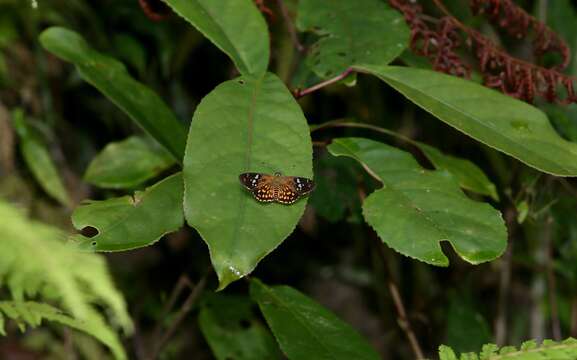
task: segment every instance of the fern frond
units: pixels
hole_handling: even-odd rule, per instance
[[[23,332],[27,325],[31,327],[41,326],[42,320],[46,320],[62,324],[71,328],[82,331],[91,335],[99,341],[109,347],[114,355],[118,358],[124,358],[122,347],[115,334],[99,317],[86,321],[77,319],[65,314],[57,308],[47,304],[29,301],[25,302],[15,301],[0,301],[0,334],[5,335],[3,326],[4,317],[14,320]]]
[[[550,340],[545,340],[540,346],[533,340],[524,342],[518,349],[512,346],[507,346],[500,348],[493,344],[487,344],[483,346],[481,353],[477,354],[473,353],[463,353],[459,358],[450,347],[443,345],[439,346],[439,354],[440,360],[535,360],[546,360],[550,359],[561,360],[572,360],[577,359],[577,339],[569,338],[563,341],[557,342]]]
[[[76,325],[82,324],[82,328],[74,326],[102,340],[108,345],[118,342],[115,334],[102,318],[94,305],[98,304],[106,309],[112,321],[123,328],[127,332],[131,332],[131,324],[122,295],[116,290],[109,275],[104,258],[96,254],[79,252],[61,242],[63,235],[56,229],[40,223],[30,221],[19,211],[10,205],[0,202],[0,289],[6,287],[10,292],[14,301],[5,304],[1,310],[7,317],[17,319],[33,326],[38,324],[41,318],[57,321],[67,325],[64,319],[74,319]],[[63,312],[60,317],[44,308],[40,313],[30,310],[40,310],[37,306],[30,308],[20,304],[27,304],[24,300],[38,297],[56,304]],[[118,358],[124,358],[124,354],[121,350],[110,348]],[[112,335],[113,339],[99,331],[98,327],[106,328]]]

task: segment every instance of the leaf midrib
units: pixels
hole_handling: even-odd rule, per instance
[[[280,303],[302,326],[320,345],[325,353],[330,356],[331,352],[327,347],[322,340],[322,338],[318,337],[311,327],[310,328],[307,321],[303,321],[297,312],[292,310],[288,303],[284,302],[282,298],[278,297],[274,291],[270,288],[264,285],[259,284],[259,287],[263,288],[265,291],[271,295],[271,297],[275,299],[277,303]]]
[[[261,89],[265,76],[256,78],[254,88],[252,94],[248,116],[247,123],[247,150],[245,158],[245,167],[244,172],[250,171],[252,156],[252,152],[254,129],[254,121],[257,98]],[[239,237],[241,227],[247,212],[246,208],[247,200],[250,198],[241,193],[239,207],[239,212],[236,223],[233,229],[229,247],[227,247],[227,262],[237,250],[238,241],[236,241]],[[235,270],[240,271],[240,268]]]
[[[464,115],[474,120],[475,123],[496,134],[515,144],[542,161],[546,163],[553,163],[558,167],[568,173],[573,173],[571,169],[565,167],[554,160],[543,157],[538,153],[534,152],[532,148],[525,146],[523,142],[518,141],[490,126],[481,121],[478,121],[476,117],[464,110],[456,107],[415,87],[404,84],[401,82],[390,77],[376,73],[377,77],[388,83],[393,83],[398,86],[392,86],[411,100],[411,97],[407,95],[402,91],[397,88],[401,87],[405,87],[410,89],[427,98],[429,98],[445,106],[451,110]],[[518,156],[512,154],[507,150],[502,149],[488,143],[477,136],[465,131],[448,121],[442,120],[437,114],[437,112],[423,105],[423,109],[441,120],[441,121],[487,146],[498,150],[530,166],[547,173],[564,176],[563,175],[567,176],[569,174],[560,174],[541,168],[541,165],[538,166],[518,157]]]

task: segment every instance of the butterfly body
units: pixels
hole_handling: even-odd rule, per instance
[[[300,197],[310,193],[314,188],[314,182],[309,179],[301,177],[283,176],[278,173],[273,175],[261,173],[244,173],[239,176],[240,182],[249,190],[258,201],[263,202],[277,202],[283,204],[292,204],[297,201]]]

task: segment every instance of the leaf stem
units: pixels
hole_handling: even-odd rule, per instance
[[[559,342],[562,338],[561,329],[557,299],[557,290],[555,273],[553,268],[554,264],[552,237],[552,232],[553,218],[550,216],[546,218],[544,231],[546,250],[546,269],[549,300],[551,315],[550,314],[553,339]]]
[[[293,92],[295,98],[300,98],[327,86],[335,83],[345,78],[354,71],[352,68],[349,68],[342,73],[332,78],[312,86],[303,90],[297,89]]]
[[[380,260],[382,267],[382,273],[387,283],[387,286],[397,312],[397,322],[402,331],[405,333],[416,359],[424,359],[424,355],[416,336],[412,329],[411,324],[407,316],[406,310],[401,296],[398,287],[394,281],[386,259],[386,255],[384,251],[384,247],[379,238],[372,233],[369,237],[371,238],[374,250],[376,250],[378,260]],[[360,192],[361,199],[364,203],[365,194],[364,191]]]
[[[190,280],[186,274],[182,274],[179,278],[170,295],[168,299],[162,309],[160,314],[159,319],[164,319],[173,308],[177,300],[182,293],[186,286],[192,290],[193,286]],[[156,326],[153,332],[153,339],[159,339],[162,335],[162,321],[159,321]]]
[[[494,331],[495,335],[495,343],[499,346],[503,346],[507,337],[508,301],[511,278],[511,271],[512,253],[513,241],[515,234],[517,214],[514,207],[511,206],[504,211],[504,215],[505,221],[509,230],[509,240],[506,252],[503,256],[500,264],[499,289],[497,299],[497,312]]]
[[[305,48],[300,42],[295,28],[291,17],[287,8],[283,0],[277,0],[277,5],[280,10],[288,32],[292,42],[293,42],[295,48],[300,52],[304,52]]]
[[[161,350],[168,341],[172,336],[178,327],[182,322],[186,316],[191,310],[196,301],[204,289],[206,282],[207,274],[205,274],[193,288],[189,295],[183,303],[176,316],[164,334],[160,338],[154,347],[153,350],[148,358],[149,360],[157,359],[159,354]],[[179,285],[177,282],[177,288]]]
[[[389,292],[397,313],[397,322],[402,331],[404,332],[408,340],[413,353],[416,359],[425,359],[424,355],[407,315],[407,313],[400,293],[398,287],[392,277],[391,271],[388,267],[383,245],[379,239],[375,236],[371,236],[376,251],[380,260]]]

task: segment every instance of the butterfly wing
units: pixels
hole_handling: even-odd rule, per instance
[[[239,180],[244,187],[251,191],[251,192],[256,199],[261,202],[269,202],[274,201],[275,198],[272,184],[272,180],[273,176],[267,174],[257,173],[244,173],[239,176]]]
[[[299,177],[287,177],[285,181],[280,185],[278,190],[277,195],[276,201],[283,204],[292,204],[297,201],[300,197],[305,195],[311,192],[314,188],[314,182],[310,179]]]
[[[259,173],[244,173],[239,175],[239,180],[244,187],[251,191],[258,187],[258,186],[262,184],[263,178],[266,175]]]
[[[307,194],[314,190],[315,185],[314,181],[307,178],[301,177],[292,177],[292,183],[295,190],[298,194],[300,196],[306,195]]]
[[[276,197],[274,187],[269,181],[268,183],[264,183],[259,186],[253,190],[252,191],[254,197],[260,202],[270,202],[275,201]]]

